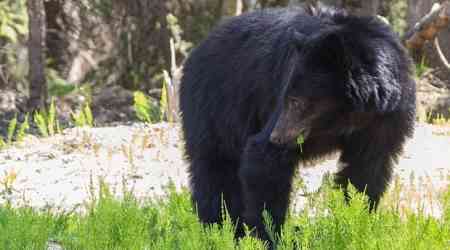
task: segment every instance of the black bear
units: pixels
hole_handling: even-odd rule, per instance
[[[401,152],[405,139],[413,134],[415,115],[415,83],[411,75],[410,60],[400,42],[388,25],[376,17],[361,17],[348,14],[341,10],[321,7],[316,9],[292,8],[259,10],[226,20],[209,34],[207,38],[191,53],[185,64],[180,91],[180,106],[187,159],[190,163],[189,170],[192,195],[200,220],[204,223],[221,222],[222,200],[232,219],[239,224],[243,222],[253,228],[259,237],[267,239],[261,213],[265,208],[271,215],[277,230],[283,222],[288,206],[293,176],[299,161],[311,161],[331,152],[340,151],[341,170],[336,174],[336,183],[344,188],[349,181],[359,190],[368,194],[371,209],[375,208],[391,178],[393,164]],[[304,138],[301,151],[296,142],[299,137]]]

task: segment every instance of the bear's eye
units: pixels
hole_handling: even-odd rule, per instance
[[[304,106],[305,102],[305,100],[301,99],[303,98],[292,96],[290,96],[288,97],[289,105],[293,105],[291,106],[295,108],[299,108],[303,106]]]

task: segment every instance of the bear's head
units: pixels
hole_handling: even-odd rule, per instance
[[[272,119],[272,126],[270,134],[270,141],[277,144],[288,144],[294,142],[300,134],[305,138],[328,133],[338,134],[349,133],[370,123],[370,119],[379,114],[385,114],[399,109],[401,101],[402,82],[409,81],[409,60],[404,51],[403,47],[387,25],[375,18],[356,18],[347,20],[343,23],[326,24],[323,28],[310,34],[302,34],[296,31],[291,31],[293,48],[288,64],[286,78],[283,82],[283,88],[279,100],[276,117]]]

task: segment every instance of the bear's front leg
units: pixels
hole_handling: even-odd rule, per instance
[[[294,150],[272,144],[265,140],[259,140],[257,135],[248,140],[241,159],[241,166],[239,174],[243,189],[244,206],[245,208],[242,215],[244,223],[255,229],[256,235],[262,239],[266,240],[270,240],[264,225],[262,213],[265,209],[272,217],[275,232],[279,232],[280,228],[284,221],[289,202],[289,197],[292,185],[292,181],[298,161],[298,152]]]
[[[365,129],[354,133],[346,137],[343,141],[342,153],[340,159],[342,167],[338,173],[335,180],[338,185],[342,187],[348,201],[347,186],[349,182],[358,190],[366,193],[369,198],[369,208],[371,212],[376,208],[391,179],[394,165],[402,151],[405,142],[408,136],[412,135],[414,122],[413,123],[414,116],[401,113],[397,113],[382,119]]]

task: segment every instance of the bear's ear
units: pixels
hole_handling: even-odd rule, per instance
[[[340,30],[336,28],[332,28],[321,32],[308,39],[307,44],[303,49],[305,53],[307,62],[316,67],[326,67],[324,68],[335,70],[341,73],[347,72],[351,69],[352,63],[352,58],[349,52],[350,50],[347,45],[344,38],[340,32]]]

